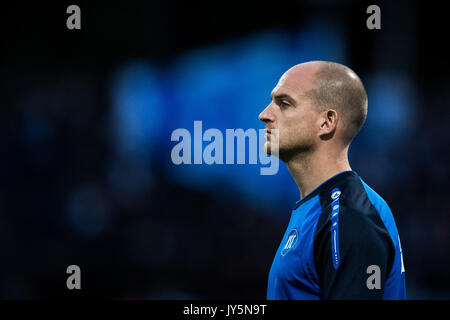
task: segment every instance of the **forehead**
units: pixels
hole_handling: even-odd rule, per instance
[[[301,96],[310,90],[314,88],[314,80],[315,68],[309,67],[299,67],[297,66],[286,71],[279,80],[277,84],[272,91],[272,95],[277,95],[286,94],[290,96],[295,99]]]

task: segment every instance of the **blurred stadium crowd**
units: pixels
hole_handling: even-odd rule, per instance
[[[375,36],[366,31],[363,6],[340,6],[332,1],[318,4],[308,1],[295,9],[302,10],[301,19],[287,24],[281,17],[265,24],[255,17],[245,24],[237,18],[231,31],[219,24],[231,13],[247,18],[251,8],[239,13],[211,7],[206,9],[217,14],[203,22],[217,34],[213,40],[207,32],[197,34],[202,39],[194,41],[186,34],[206,27],[195,24],[178,35],[179,48],[164,38],[173,36],[175,27],[158,15],[168,10],[162,3],[158,12],[149,15],[157,21],[143,25],[130,23],[141,7],[131,7],[122,13],[123,22],[128,21],[128,29],[100,40],[99,33],[88,33],[95,25],[88,13],[80,34],[75,36],[66,30],[52,31],[57,21],[50,20],[34,33],[25,27],[1,40],[7,44],[0,69],[1,106],[0,113],[0,178],[0,298],[11,299],[80,296],[132,299],[264,298],[269,267],[299,192],[283,164],[276,176],[261,176],[256,165],[207,165],[175,166],[170,160],[171,132],[178,128],[193,129],[193,120],[202,120],[205,128],[264,128],[256,117],[269,101],[270,92],[284,71],[294,64],[310,60],[330,60],[343,63],[354,69],[365,83],[369,99],[368,120],[349,151],[352,168],[387,201],[394,213],[401,238],[405,263],[408,297],[414,299],[450,299],[450,251],[449,153],[450,135],[446,125],[450,118],[448,81],[445,77],[444,53],[433,60],[421,48],[429,43],[423,28],[426,21],[414,18],[421,5],[390,5],[383,15],[383,28]],[[66,267],[73,263],[82,269],[82,293],[69,292],[66,288]],[[116,7],[102,13],[103,23],[120,10]],[[169,31],[156,35],[150,31],[160,25]],[[57,9],[38,11],[37,16],[56,14]],[[38,41],[33,37],[40,33],[50,32]],[[198,19],[193,8],[185,14]],[[64,50],[59,51],[57,43],[60,39]],[[430,70],[420,66],[428,62]],[[75,53],[65,52],[73,46]],[[92,6],[92,12],[102,11]]]

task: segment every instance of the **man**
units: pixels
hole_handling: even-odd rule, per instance
[[[365,121],[367,113],[367,96],[361,80],[351,69],[338,63],[319,61],[313,61],[294,66],[283,75],[271,95],[272,101],[258,117],[266,124],[266,153],[273,154],[278,153],[279,158],[286,164],[300,191],[300,199],[292,210],[290,221],[269,273],[267,299],[406,299],[404,268],[400,240],[392,212],[384,200],[367,185],[349,165],[348,156],[349,145]]]

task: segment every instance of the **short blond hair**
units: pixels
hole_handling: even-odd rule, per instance
[[[339,63],[323,61],[319,67],[315,74],[315,88],[308,92],[308,96],[311,97],[317,107],[322,111],[328,109],[335,109],[339,114],[343,116],[345,124],[345,129],[343,133],[344,142],[348,144],[353,140],[363,125],[366,119],[368,110],[368,104],[366,91],[362,82],[355,72],[349,68]]]

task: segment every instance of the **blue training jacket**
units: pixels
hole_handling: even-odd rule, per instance
[[[267,299],[311,299],[406,299],[405,272],[399,235],[392,212],[386,202],[359,177],[355,171],[344,171],[326,181],[305,197],[296,203],[292,211],[290,221],[272,264],[268,280]]]

